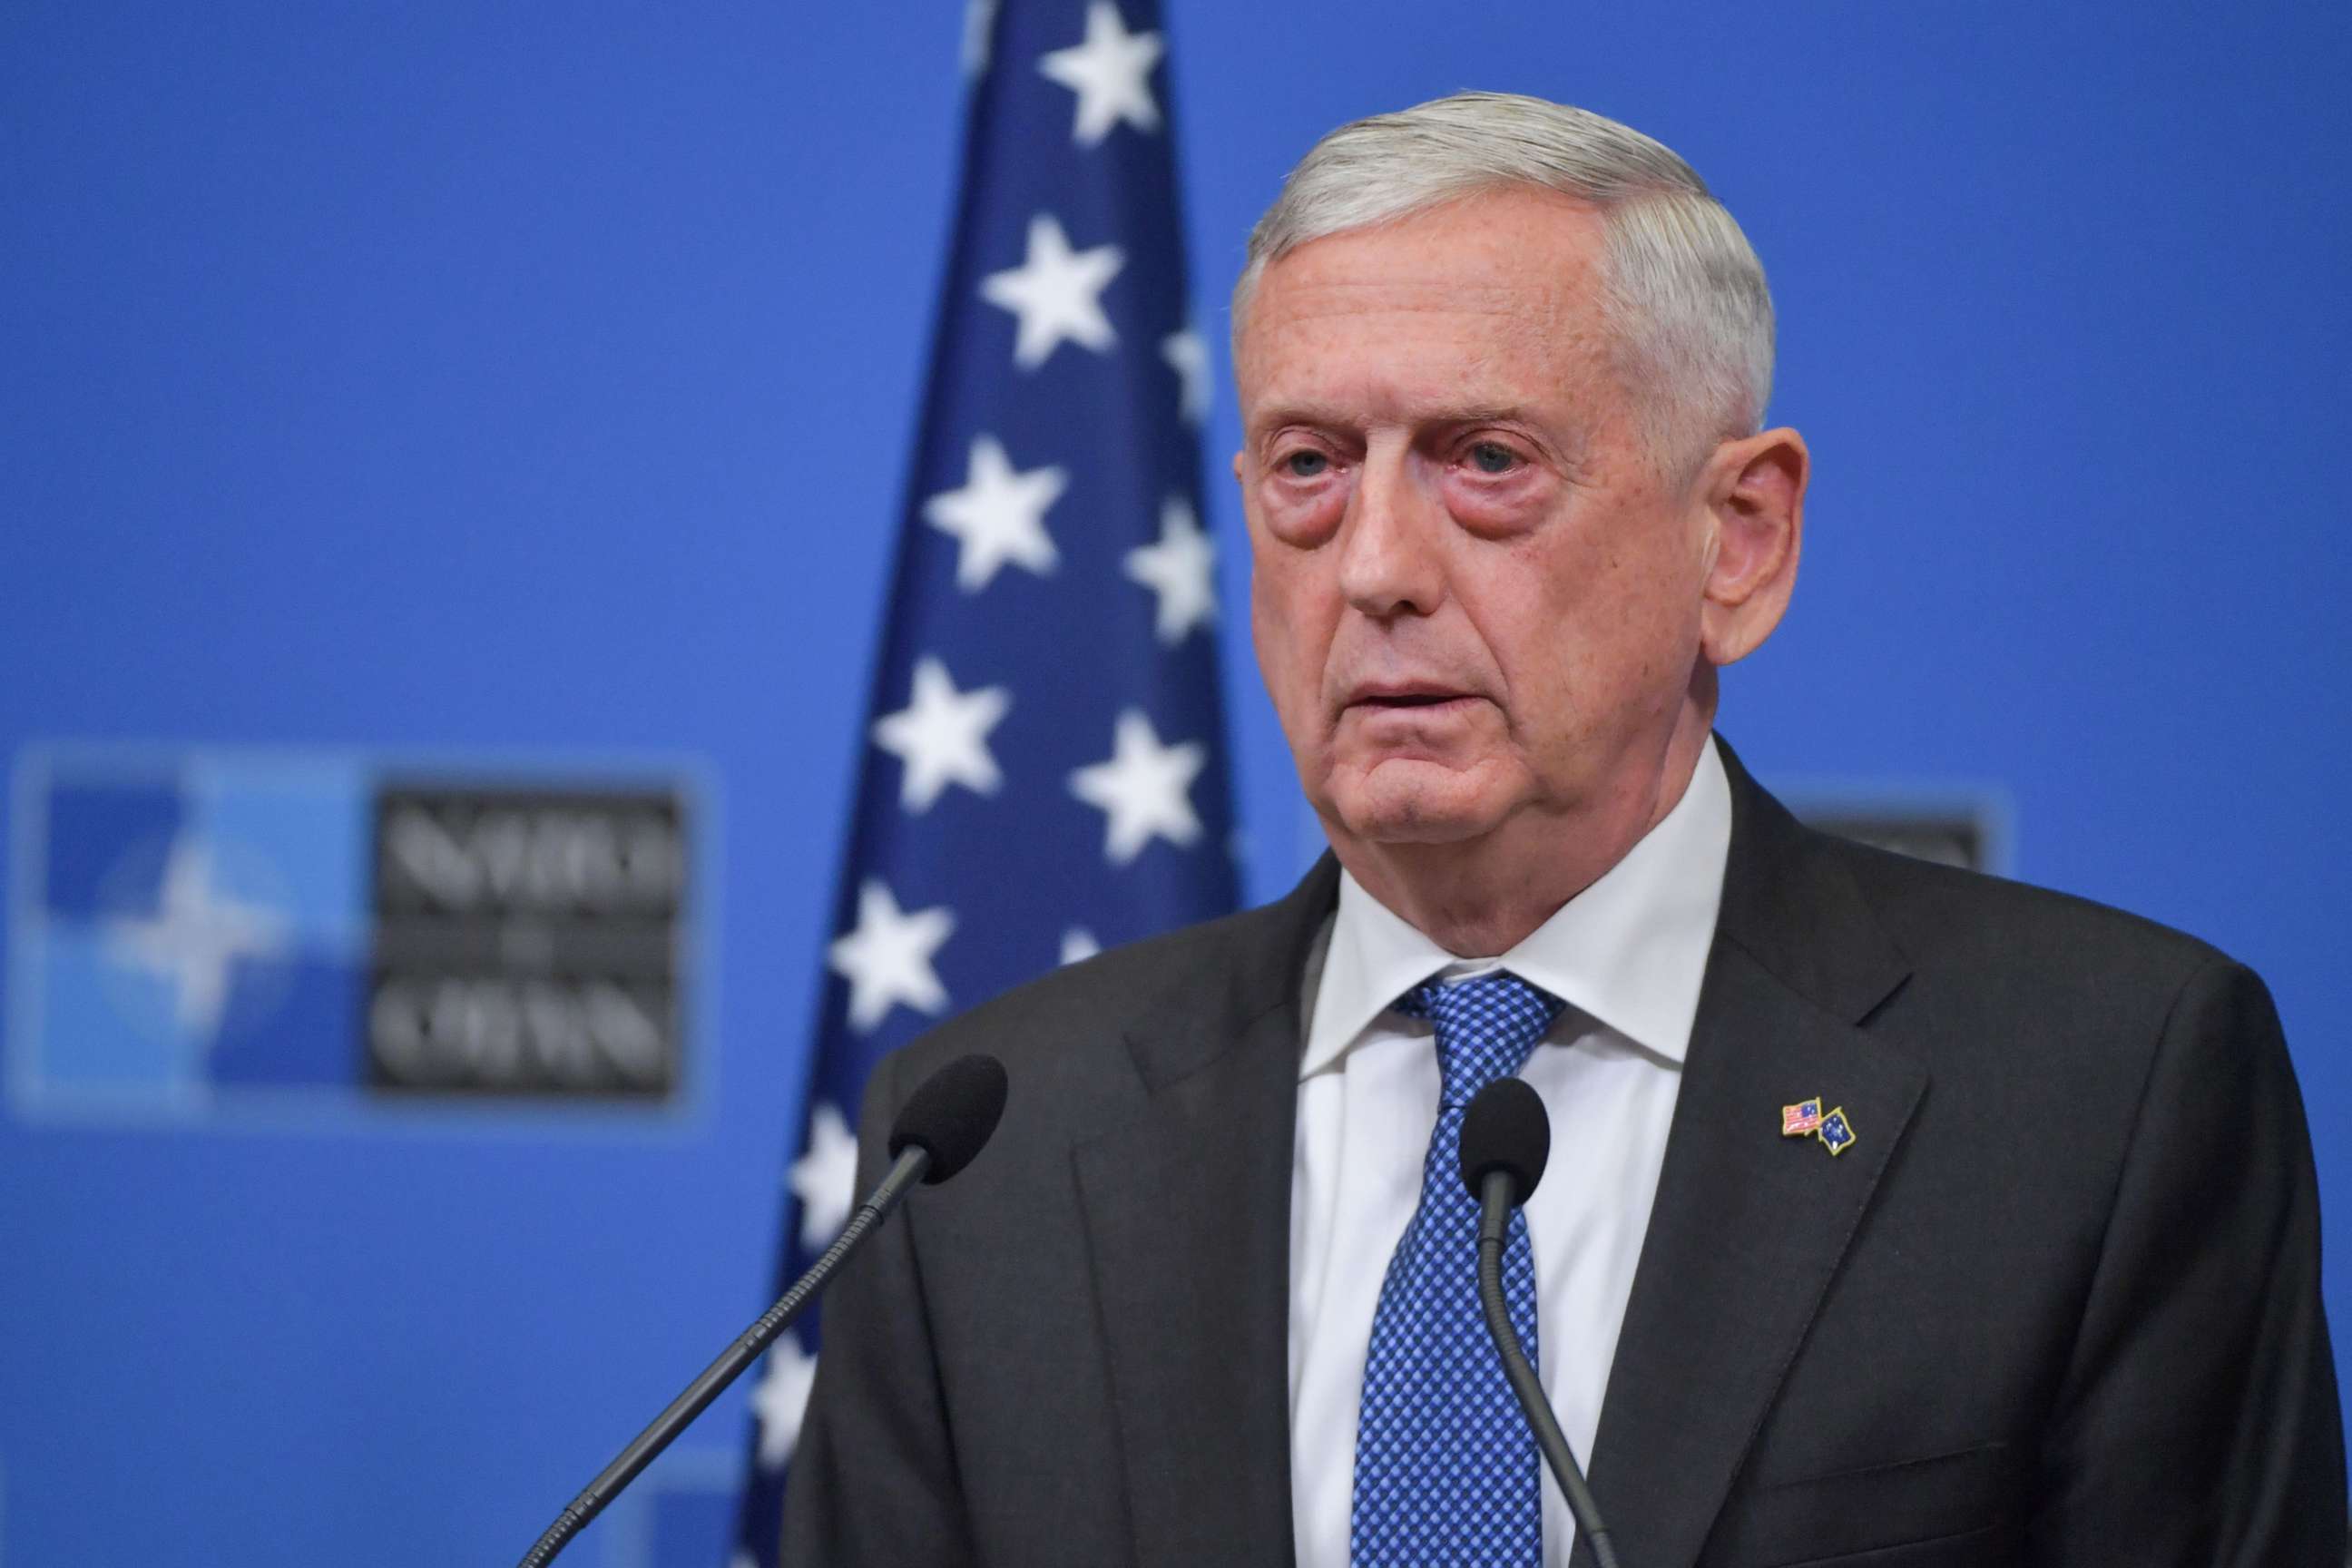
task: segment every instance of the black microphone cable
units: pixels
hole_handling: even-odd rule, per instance
[[[521,1561],[518,1568],[543,1568],[795,1320],[840,1266],[892,1212],[918,1182],[935,1185],[961,1171],[989,1141],[1002,1114],[1008,1087],[1003,1068],[992,1057],[975,1054],[950,1062],[919,1085],[896,1120],[887,1144],[894,1163],[832,1245],[790,1289],[728,1347],[565,1508]]]
[[[1510,1384],[1547,1464],[1561,1489],[1582,1540],[1588,1543],[1600,1568],[1619,1568],[1613,1545],[1579,1465],[1510,1321],[1501,1280],[1510,1214],[1532,1194],[1549,1160],[1549,1123],[1539,1097],[1522,1079],[1508,1077],[1495,1080],[1475,1095],[1465,1110],[1459,1147],[1460,1171],[1465,1186],[1481,1205],[1478,1236],[1478,1287],[1485,1321]]]

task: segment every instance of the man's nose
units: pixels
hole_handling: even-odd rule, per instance
[[[1439,535],[1443,511],[1415,481],[1409,453],[1368,453],[1342,522],[1339,541],[1339,587],[1351,606],[1374,619],[1433,613],[1444,597],[1444,583]]]

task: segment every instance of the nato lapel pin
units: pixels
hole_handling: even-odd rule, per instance
[[[1817,1133],[1823,1121],[1822,1100],[1817,1096],[1782,1108],[1782,1137],[1800,1137]]]
[[[1832,1156],[1839,1155],[1854,1143],[1856,1137],[1855,1131],[1843,1107],[1830,1110],[1822,1117],[1815,1135]]]

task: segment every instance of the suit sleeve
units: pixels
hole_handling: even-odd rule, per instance
[[[809,1407],[790,1464],[782,1530],[782,1568],[902,1568],[912,1563],[953,1568],[974,1562],[938,1377],[910,1214],[902,1208],[837,1275],[823,1306],[821,1351]],[[898,1056],[885,1058],[867,1086],[860,1118],[857,1191],[869,1191],[889,1167],[886,1139],[899,1108]]]
[[[2042,1495],[2029,1532],[2036,1563],[2130,1563],[2150,1568],[2335,1568],[2345,1562],[2347,1521],[2342,1425],[2321,1294],[2317,1194],[2304,1110],[2269,993],[2248,969],[2217,957],[2190,977],[2175,1001],[2155,1051],[2080,1328],[2042,1455]]]

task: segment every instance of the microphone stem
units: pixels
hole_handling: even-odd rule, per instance
[[[930,1163],[929,1152],[919,1144],[908,1147],[833,1244],[788,1290],[713,1362],[577,1496],[522,1560],[518,1568],[545,1568],[566,1545],[799,1316],[829,1278],[920,1179]]]
[[[1511,1323],[1502,1285],[1502,1264],[1511,1211],[1511,1176],[1500,1171],[1489,1173],[1484,1181],[1478,1241],[1478,1287],[1486,1325],[1496,1349],[1509,1384],[1521,1406],[1546,1462],[1564,1495],[1582,1541],[1588,1544],[1600,1568],[1620,1568],[1613,1547],[1580,1469]]]

